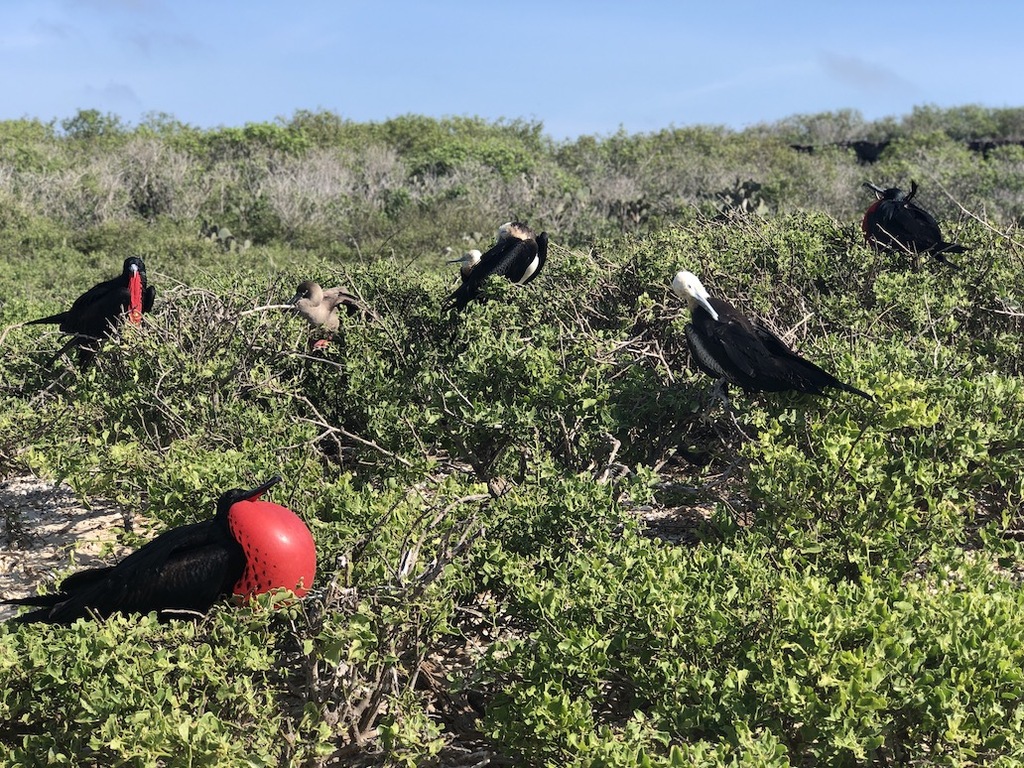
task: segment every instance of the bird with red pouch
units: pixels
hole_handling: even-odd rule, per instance
[[[316,553],[312,535],[304,522],[288,508],[259,498],[282,479],[277,475],[253,490],[229,489],[219,497],[214,518],[169,530],[113,566],[84,570],[63,579],[57,592],[3,601],[7,604],[31,605],[37,609],[11,619],[17,623],[42,622],[67,625],[80,618],[105,618],[115,613],[134,614],[158,613],[163,618],[206,612],[219,599],[232,595],[250,597],[280,588],[291,590],[298,598],[306,595],[315,577]]]
[[[118,276],[94,286],[77,298],[67,311],[30,321],[26,325],[45,324],[58,324],[61,331],[74,337],[54,356],[53,360],[72,346],[78,347],[79,362],[84,365],[90,363],[96,352],[95,343],[109,335],[112,329],[125,319],[134,324],[140,324],[143,313],[151,311],[155,297],[155,288],[147,284],[145,264],[140,257],[129,257],[124,261],[122,273]]]
[[[913,254],[930,254],[938,261],[956,268],[947,258],[947,254],[957,254],[968,250],[965,246],[946,242],[934,217],[914,202],[918,187],[916,181],[912,181],[909,194],[896,187],[883,189],[867,181],[863,184],[876,194],[876,200],[867,210],[862,220],[862,228],[866,240],[877,248],[896,249]]]

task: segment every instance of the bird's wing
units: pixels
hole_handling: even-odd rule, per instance
[[[144,313],[150,312],[155,300],[155,287],[151,285],[144,290],[143,296],[142,309]]]
[[[329,289],[323,291],[323,302],[331,311],[340,306],[345,307],[347,313],[351,315],[357,312],[361,309],[362,305],[357,297],[341,287],[337,287]]]
[[[753,331],[764,346],[771,354],[784,357],[799,357],[794,351],[773,332],[760,322],[754,322],[752,326]]]
[[[46,621],[54,623],[66,623],[95,613],[104,617],[115,612],[141,613],[168,608],[207,609],[224,590],[224,585],[231,575],[227,571],[244,567],[244,557],[238,544],[218,534],[211,520],[174,529],[161,535],[114,566],[82,572],[66,578],[58,595],[41,596],[35,603],[49,606],[21,617],[19,621]],[[234,561],[241,557],[241,567]]]
[[[517,263],[530,263],[538,252],[538,246],[535,240],[521,240],[511,237],[504,239],[482,257],[480,262],[470,274],[470,278],[477,277],[481,280],[491,274],[507,276]]]
[[[548,242],[548,236],[546,232],[542,232],[536,237],[538,263],[536,268],[532,275],[523,282],[523,285],[528,284],[539,275],[546,261]]]
[[[942,240],[939,225],[933,216],[923,209],[912,203],[908,203],[905,207],[905,217],[903,225],[919,251],[929,250],[939,244]]]
[[[70,333],[75,332],[93,336],[100,336],[106,333],[108,324],[118,316],[130,304],[129,290],[116,279],[96,285],[77,299],[66,313],[66,320],[60,329]]]
[[[766,373],[770,368],[771,355],[749,321],[737,313],[721,317],[721,321],[713,323],[713,335],[719,347],[724,353],[723,367],[732,368],[739,378],[746,377],[752,378]]]
[[[72,305],[70,309],[71,312],[84,312],[90,307],[102,302],[110,294],[121,288],[127,296],[127,287],[122,285],[121,276],[113,279],[99,283],[95,285],[77,298]]]
[[[870,395],[841,381],[813,362],[801,356],[790,348],[771,331],[758,322],[755,326],[755,332],[776,361],[777,375],[788,382],[794,390],[821,394],[824,387],[832,387],[856,394],[869,400],[873,399]]]

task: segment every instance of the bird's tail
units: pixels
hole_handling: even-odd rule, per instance
[[[873,396],[853,386],[840,381],[836,380],[836,387],[842,390],[859,396],[873,402],[874,400]]]
[[[68,596],[57,593],[49,593],[51,594],[32,595],[20,598],[9,598],[0,600],[0,604],[5,605],[53,606]]]
[[[37,609],[7,619],[10,624],[23,624],[41,621],[47,621],[54,606],[68,596],[57,593],[52,593],[41,595],[33,595],[22,598],[12,598],[0,600],[0,604],[11,605],[33,606]]]
[[[63,323],[67,316],[66,311],[58,314],[32,320],[26,322],[25,325],[46,324],[58,324]]]
[[[957,244],[945,243],[943,242],[932,252],[936,260],[955,269],[959,269],[959,266],[951,261],[947,257],[948,254],[956,254],[963,253],[969,250],[968,247]]]
[[[458,311],[462,311],[467,306],[469,302],[476,298],[478,293],[478,284],[471,281],[465,281],[454,291],[447,298],[444,305],[445,309],[449,309],[453,307]]]

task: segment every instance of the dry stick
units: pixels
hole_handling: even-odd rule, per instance
[[[978,309],[982,311],[1014,318],[1024,318],[1024,313],[991,309],[983,307],[978,307]]]
[[[5,327],[2,334],[0,334],[0,345],[2,345],[9,331],[13,329],[22,327],[27,324],[23,322],[18,322]]]
[[[269,305],[266,305],[243,311],[238,314],[238,317],[241,317],[271,309],[294,309],[294,305],[290,304],[273,304]]]
[[[956,198],[947,189],[937,178],[930,177],[929,182],[934,184],[941,189],[946,196],[951,201],[966,215],[982,224],[985,228],[1008,241],[1018,248],[1024,248],[1024,244],[1011,237],[1007,232],[1003,232],[994,227],[987,221],[968,209]]]
[[[386,449],[374,442],[361,437],[339,426],[331,425],[307,397],[275,388],[269,390],[277,394],[288,395],[305,404],[316,418],[298,417],[303,421],[321,428],[325,431],[311,442],[321,439],[325,434],[337,434],[371,448],[409,468],[413,467],[411,462]]]

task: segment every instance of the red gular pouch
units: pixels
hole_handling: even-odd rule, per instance
[[[232,505],[228,513],[228,524],[233,537],[243,548],[246,560],[245,570],[233,589],[235,595],[250,597],[280,588],[289,589],[298,597],[304,596],[312,586],[316,567],[316,553],[313,538],[306,524],[290,509],[271,502],[259,500],[243,500]]]
[[[142,296],[143,291],[141,274],[136,268],[132,273],[129,279],[129,297],[128,318],[130,322],[137,325],[141,323],[143,311]]]

